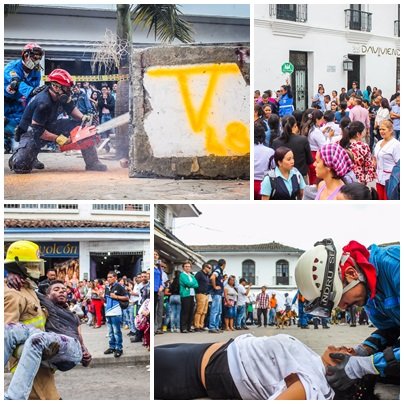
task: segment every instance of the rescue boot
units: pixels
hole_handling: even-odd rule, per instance
[[[99,161],[97,151],[94,145],[92,147],[82,150],[81,151],[83,157],[86,165],[85,169],[89,171],[107,171],[107,166]]]
[[[41,162],[37,159],[39,158],[35,158],[34,162],[33,163],[33,169],[37,169],[41,170],[45,168],[45,167],[44,163]]]

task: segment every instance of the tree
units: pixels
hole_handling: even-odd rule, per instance
[[[132,27],[131,20],[136,25],[143,28],[148,28],[148,35],[153,31],[155,39],[165,42],[171,43],[176,39],[184,43],[192,42],[192,30],[189,24],[182,18],[182,14],[177,5],[137,5],[117,4],[117,36],[118,48],[129,47],[126,52],[122,52],[118,68],[118,74],[129,74],[131,62],[132,32]],[[129,111],[129,80],[120,80],[118,86],[116,101],[115,112],[117,116]],[[128,125],[116,128],[116,159],[128,159],[129,145]]]

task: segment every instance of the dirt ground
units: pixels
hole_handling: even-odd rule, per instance
[[[18,175],[10,171],[8,167],[9,154],[4,157],[4,200],[99,200],[190,200],[240,200],[249,199],[249,181],[243,180],[185,180],[142,178],[129,178],[127,169],[121,168],[119,161],[111,160],[109,155],[101,155],[100,160],[108,166],[108,172],[89,172],[84,170],[84,162],[80,154],[67,155],[63,153],[40,153],[38,157],[45,165],[45,170],[34,170],[29,174]]]

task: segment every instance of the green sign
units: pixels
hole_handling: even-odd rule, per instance
[[[281,67],[282,73],[287,73],[292,74],[294,71],[294,66],[293,64],[289,62],[285,62]]]

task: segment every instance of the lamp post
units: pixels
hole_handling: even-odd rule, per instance
[[[353,60],[349,59],[347,55],[345,55],[343,61],[343,70],[346,71],[353,71]]]

